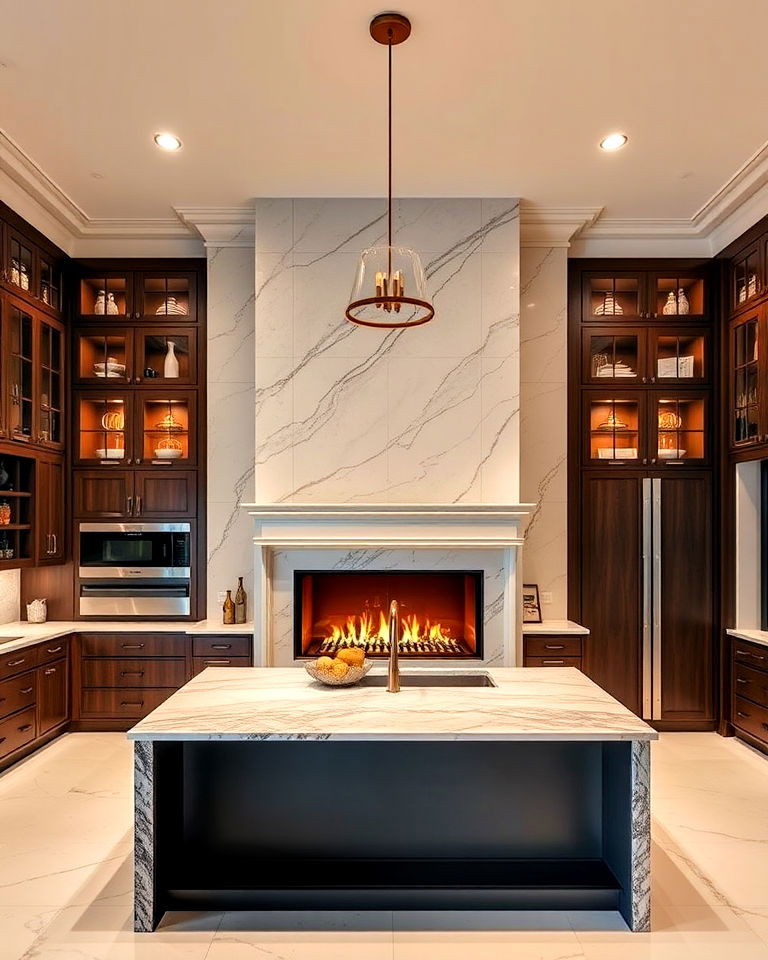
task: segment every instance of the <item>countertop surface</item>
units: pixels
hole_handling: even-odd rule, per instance
[[[249,623],[225,626],[219,620],[206,620],[196,622],[140,621],[51,621],[41,624],[34,624],[23,621],[17,621],[0,625],[0,655],[43,641],[51,640],[74,633],[96,632],[100,633],[121,632],[150,633],[164,632],[191,635],[251,635],[253,631],[253,623]],[[19,639],[4,641],[4,637],[11,637]]]
[[[523,635],[589,635],[589,630],[576,622],[568,620],[547,620],[540,623],[523,623],[522,628]]]
[[[768,647],[768,631],[763,631],[755,629],[745,629],[733,628],[725,630],[727,634],[736,638],[743,639]]]
[[[287,740],[298,739],[379,740],[655,740],[659,734],[575,668],[493,668],[472,671],[403,669],[400,674],[488,673],[497,687],[405,687],[397,694],[389,694],[384,687],[333,687],[314,682],[302,668],[208,668],[180,689],[128,732],[129,740]],[[384,668],[373,669],[368,677],[385,674]]]

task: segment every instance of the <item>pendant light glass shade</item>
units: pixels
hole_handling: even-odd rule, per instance
[[[346,315],[347,319],[359,325],[387,328],[397,328],[415,326],[428,322],[434,315],[434,310],[427,296],[425,273],[418,253],[409,248],[393,246],[377,246],[366,249],[362,252]]]

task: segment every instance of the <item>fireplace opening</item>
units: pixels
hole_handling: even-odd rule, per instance
[[[309,657],[325,654],[331,655],[345,647],[362,647],[368,657],[387,657],[389,653],[388,610],[393,598],[399,602],[401,621],[400,655],[406,657],[443,658],[482,658],[483,571],[294,571],[294,644],[296,657]]]

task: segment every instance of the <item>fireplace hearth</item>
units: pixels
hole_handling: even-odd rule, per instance
[[[481,659],[483,655],[483,570],[441,571],[375,571],[295,570],[294,575],[294,633],[295,657],[300,658],[334,653],[345,647],[362,647],[370,658],[387,657],[390,651],[389,627],[387,618],[390,602],[397,599],[401,613],[400,655],[406,657]]]

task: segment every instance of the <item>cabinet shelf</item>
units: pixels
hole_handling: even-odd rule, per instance
[[[0,534],[4,531],[14,531],[31,530],[31,524],[15,524],[11,523],[11,524],[0,525]]]

